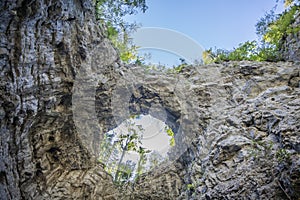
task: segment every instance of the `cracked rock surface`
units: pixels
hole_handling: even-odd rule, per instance
[[[0,130],[0,199],[253,199],[300,199],[300,160],[299,156],[300,148],[300,67],[298,62],[231,62],[201,66],[188,66],[179,73],[152,71],[139,66],[125,66],[119,61],[118,54],[104,35],[102,29],[94,19],[92,2],[80,0],[57,0],[53,1],[41,0],[12,0],[0,2],[1,17],[0,36]],[[176,145],[170,156],[174,160],[167,165],[161,166],[141,176],[137,182],[125,184],[121,189],[112,183],[112,178],[97,161],[102,134],[114,128],[131,114],[149,114],[164,121],[175,133]]]

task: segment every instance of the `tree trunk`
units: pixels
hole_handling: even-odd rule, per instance
[[[118,180],[119,178],[120,168],[124,157],[127,150],[128,144],[130,142],[129,139],[130,138],[129,135],[127,139],[126,137],[125,147],[122,147],[122,146],[121,142],[120,144],[122,151],[122,153],[118,163],[116,172],[114,181],[116,182],[120,180]]]
[[[89,57],[91,46],[100,46],[104,52],[113,51],[111,46],[106,42],[101,31],[95,22],[93,12],[94,8],[90,1],[82,0],[1,0],[0,4],[1,16],[0,71],[1,75],[0,84],[0,120],[1,124],[0,145],[0,199],[94,199],[107,198],[114,199],[117,193],[111,183],[112,177],[103,172],[102,168],[96,164],[95,156],[84,147],[74,124],[72,107],[72,89],[76,75]],[[107,65],[116,60],[116,56],[112,54]],[[99,146],[96,142],[94,146]]]

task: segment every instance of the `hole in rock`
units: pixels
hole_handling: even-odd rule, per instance
[[[111,174],[115,183],[120,184],[130,181],[134,181],[142,174],[154,169],[163,163],[168,161],[170,152],[175,145],[174,131],[166,125],[166,123],[149,115],[135,115],[124,121],[116,128],[105,133],[100,145],[100,149],[99,162],[105,165],[105,170],[110,174]]]

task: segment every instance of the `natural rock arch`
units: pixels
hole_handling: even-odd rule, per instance
[[[46,1],[23,1],[11,0],[0,2],[1,14],[0,79],[0,118],[1,122],[0,147],[0,195],[2,199],[123,199],[227,198],[232,199],[248,198],[252,199],[299,198],[299,115],[299,65],[295,63],[284,63],[230,62],[216,65],[187,67],[179,74],[164,74],[156,72],[149,72],[138,66],[122,66],[116,52],[95,22],[92,1],[68,0]],[[126,185],[122,192],[113,185],[111,178],[96,161],[100,135],[115,126],[130,114],[152,112],[158,118],[165,115],[157,115],[153,104],[166,111],[166,123],[177,132],[177,142],[187,146],[178,148],[188,150],[170,165],[144,175],[135,185]],[[97,124],[85,119],[82,127],[78,127],[74,111],[83,111],[82,115],[94,109]],[[135,88],[126,93],[130,95],[127,107],[119,104],[114,92],[123,87],[129,89],[126,84]],[[82,91],[87,90],[90,96],[81,96],[76,91],[75,82],[80,83],[94,83],[85,88],[81,86]],[[83,99],[93,102],[78,107],[74,106],[74,99]],[[269,149],[263,144],[273,143],[273,148]],[[251,157],[251,152],[256,153],[256,158]],[[93,132],[95,124],[97,132]],[[281,161],[289,158],[288,162]],[[109,105],[114,101],[114,106]]]

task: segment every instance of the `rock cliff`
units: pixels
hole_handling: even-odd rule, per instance
[[[299,42],[300,35],[299,31],[297,32],[295,32],[287,34],[283,42],[282,49],[281,51],[283,56],[284,60],[289,61],[299,61],[300,59],[300,40]],[[291,27],[296,28],[300,26],[300,12],[297,12],[294,17],[294,20]]]
[[[134,186],[128,185],[127,190],[133,199],[145,199],[149,198],[158,199],[285,199],[297,199],[299,195],[299,101],[299,65],[294,63],[240,62],[230,62],[218,65],[196,66],[186,67],[184,71],[176,75],[155,74],[147,74],[138,68],[131,67],[128,77],[135,76],[135,80],[146,88],[161,97],[161,104],[175,116],[179,116],[176,121],[180,127],[176,134],[176,143],[181,148],[182,141],[188,145],[185,152],[173,163],[165,167],[159,168],[143,176]],[[140,101],[139,106],[144,108],[143,101]]]
[[[12,0],[0,2],[1,18],[0,69],[0,119],[1,123],[0,146],[0,199],[298,199],[300,195],[300,155],[300,99],[300,68],[297,62],[270,63],[266,62],[232,62],[202,66],[188,66],[179,73],[168,73],[148,70],[139,66],[126,66],[120,63],[117,53],[103,34],[102,29],[95,21],[92,2],[77,0],[58,0],[50,2],[46,0]],[[115,127],[131,114],[149,114],[166,122],[175,132],[176,145],[172,156],[172,163],[157,168],[140,177],[136,183],[117,188],[112,182],[112,178],[97,161],[102,134]]]
[[[93,46],[101,46],[103,52],[110,52],[111,47],[106,40],[95,22],[93,12],[93,5],[88,1],[67,0],[59,1],[29,1],[1,1],[1,70],[1,97],[0,118],[1,122],[0,195],[0,199],[95,199],[108,198],[116,193],[110,177],[97,165],[94,157],[83,145],[75,128],[72,111],[72,89],[77,72],[86,60],[89,52]],[[117,59],[116,54],[112,53],[103,60],[103,67],[110,64]]]

